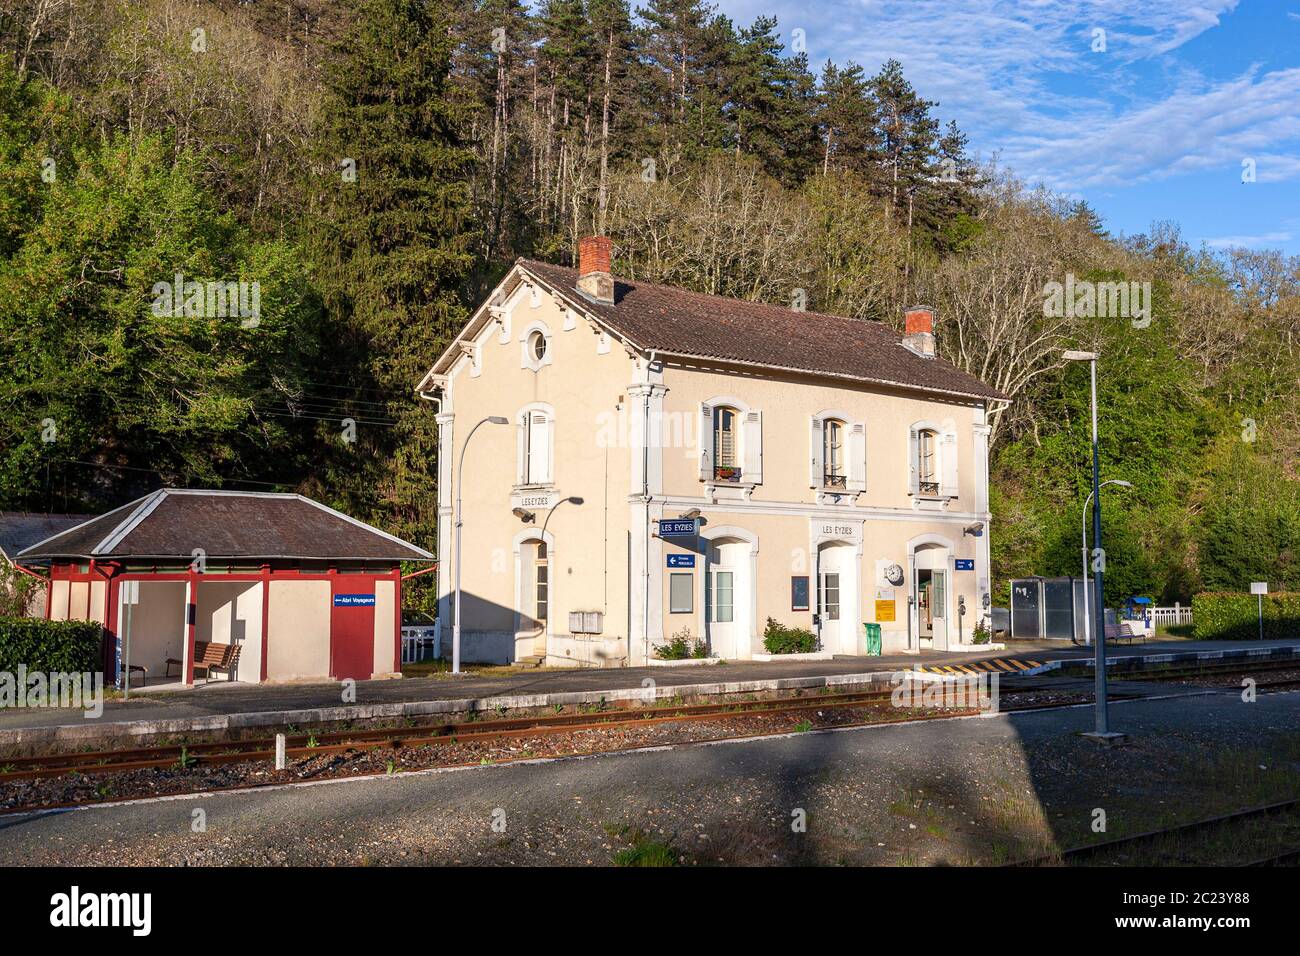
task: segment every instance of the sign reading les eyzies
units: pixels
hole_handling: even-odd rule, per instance
[[[658,519],[659,533],[661,537],[671,537],[692,536],[696,534],[696,519]]]

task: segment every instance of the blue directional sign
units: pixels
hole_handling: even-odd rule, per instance
[[[662,538],[693,536],[697,533],[697,526],[696,519],[658,519],[659,534]]]
[[[666,556],[668,568],[693,568],[697,565],[695,561],[696,555],[692,554],[671,553]]]
[[[362,607],[375,605],[375,594],[335,594],[333,600],[334,607]]]
[[[954,564],[955,570],[962,571],[974,571],[974,559],[955,559]]]

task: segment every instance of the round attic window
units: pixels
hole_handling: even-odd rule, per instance
[[[530,335],[528,339],[528,353],[531,360],[536,364],[540,365],[543,361],[546,355],[548,344],[545,335],[539,330],[535,330]]]

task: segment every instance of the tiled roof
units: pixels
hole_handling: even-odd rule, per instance
[[[110,512],[84,522],[26,548],[18,557],[24,562],[69,558],[192,558],[194,549],[202,549],[207,558],[343,560],[433,560],[431,553],[300,495],[189,489],[162,489]]]
[[[44,514],[20,512],[0,512],[0,554],[12,559],[18,552],[34,544],[90,519],[91,515],[69,514]]]
[[[881,323],[696,293],[650,282],[615,280],[615,304],[603,304],[576,291],[577,269],[520,258],[519,267],[641,350],[844,378],[862,382],[924,389],[978,399],[1005,400],[1006,396],[941,358],[924,358],[901,345],[901,335]]]

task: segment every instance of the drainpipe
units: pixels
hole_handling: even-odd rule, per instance
[[[650,550],[649,515],[650,498],[648,478],[649,448],[649,408],[650,390],[648,386],[643,395],[643,481],[642,496],[644,504],[644,519],[646,531],[644,540],[643,569],[643,626],[644,658],[648,663],[649,655],[649,603],[650,571],[649,554]],[[652,349],[647,355],[647,373],[657,353]]]
[[[407,574],[401,575],[401,580],[406,580],[424,575],[438,570],[438,565],[436,562],[429,567]]]

